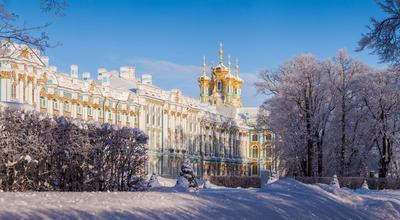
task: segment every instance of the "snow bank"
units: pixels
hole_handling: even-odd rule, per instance
[[[372,190],[362,193],[346,189],[339,189],[332,193],[326,190],[333,187],[328,185],[306,185],[291,179],[279,179],[264,189],[259,190],[253,189],[234,189],[230,188],[202,189],[194,193],[168,191],[146,192],[59,192],[32,192],[16,193],[6,192],[0,193],[0,219],[112,219],[244,219],[390,219],[400,219],[400,191],[376,191]]]

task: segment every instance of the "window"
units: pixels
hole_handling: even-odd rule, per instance
[[[272,135],[270,134],[266,134],[265,138],[266,136],[266,140],[272,140]]]
[[[258,158],[258,147],[257,146],[253,146],[252,152],[253,150],[252,155],[253,153],[253,158]]]
[[[55,110],[59,110],[58,101],[57,100],[53,100],[53,109]]]
[[[103,115],[103,112],[99,107],[98,112],[98,117],[101,117],[102,119]]]
[[[64,111],[66,112],[70,112],[71,110],[70,103],[66,101],[65,103],[64,101]]]
[[[32,85],[32,91],[31,96],[32,94],[31,100],[33,104],[35,101],[34,97],[35,95],[34,88]]]
[[[88,107],[88,116],[92,116],[92,108],[90,107]]]
[[[252,166],[252,173],[253,175],[257,175],[258,173],[258,166],[255,162]]]
[[[218,91],[222,91],[223,89],[223,84],[220,80],[217,84]]]
[[[119,111],[118,116],[118,121],[121,121],[121,113]]]
[[[78,104],[77,107],[77,112],[78,114],[82,114],[82,109],[80,104]]]
[[[46,99],[44,97],[40,97],[40,107],[42,108],[46,108],[47,106]]]
[[[253,136],[252,134],[252,141],[258,141],[258,137],[255,133]]]
[[[26,102],[26,93],[27,91],[25,87],[23,89],[23,102]]]
[[[11,87],[11,99],[16,99],[17,94],[16,96],[17,91],[16,84],[16,83],[13,83]]]

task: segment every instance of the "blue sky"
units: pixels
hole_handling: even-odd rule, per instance
[[[231,55],[233,64],[236,57],[240,60],[240,75],[245,81],[243,92],[243,101],[246,106],[258,106],[266,97],[258,95],[253,85],[260,70],[277,68],[283,62],[301,53],[311,53],[321,59],[325,59],[334,55],[339,48],[347,48],[351,55],[373,66],[381,66],[376,57],[365,52],[360,53],[354,52],[362,32],[364,32],[371,16],[382,17],[383,15],[374,0],[265,0],[261,1],[239,0],[200,0],[196,1],[186,0],[163,1],[151,0],[134,1],[112,0],[71,0],[63,18],[44,14],[39,9],[38,0],[4,0],[7,6],[18,14],[21,20],[30,25],[38,25],[48,22],[52,23],[47,29],[53,43],[59,42],[63,45],[44,51],[50,58],[50,64],[57,66],[60,71],[68,72],[70,64],[78,64],[81,71],[89,71],[94,75],[98,67],[104,67],[110,70],[126,65],[137,66],[137,77],[144,73],[152,73],[154,84],[166,89],[179,88],[187,95],[198,98],[197,78],[201,73],[202,56],[206,56],[208,66],[218,61],[219,42],[223,40],[225,56]]]

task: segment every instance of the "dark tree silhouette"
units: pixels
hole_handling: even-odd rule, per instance
[[[42,51],[51,46],[49,42],[49,37],[45,30],[49,25],[48,23],[37,26],[30,26],[20,20],[20,16],[11,11],[7,8],[5,3],[1,2],[0,5],[0,40],[11,41],[17,43],[21,43],[38,49]],[[57,16],[63,16],[65,9],[67,6],[67,0],[40,0],[39,3],[40,9],[45,13],[51,13]],[[22,2],[19,4],[23,4]]]
[[[370,32],[363,34],[358,46],[357,51],[361,51],[366,48],[371,49],[373,54],[375,54],[379,56],[381,62],[386,62],[396,66],[400,64],[400,35],[399,31],[400,23],[400,0],[382,0],[376,2],[380,7],[387,15],[387,17],[381,20],[371,17],[371,24],[367,26]]]

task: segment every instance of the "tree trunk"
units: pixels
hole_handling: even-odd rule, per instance
[[[346,142],[346,130],[345,132],[346,125],[346,121],[345,102],[344,98],[345,99],[344,95],[342,95],[341,112],[341,139],[340,158],[340,165],[339,176],[343,176],[345,173],[345,168],[346,170],[345,163],[345,156],[346,146],[345,148]]]
[[[381,166],[379,170],[379,177],[384,178],[387,176],[388,168],[389,164],[391,160],[390,153],[390,149],[391,145],[389,140],[388,139],[386,134],[385,133],[382,139],[382,154],[380,160],[380,166]]]

